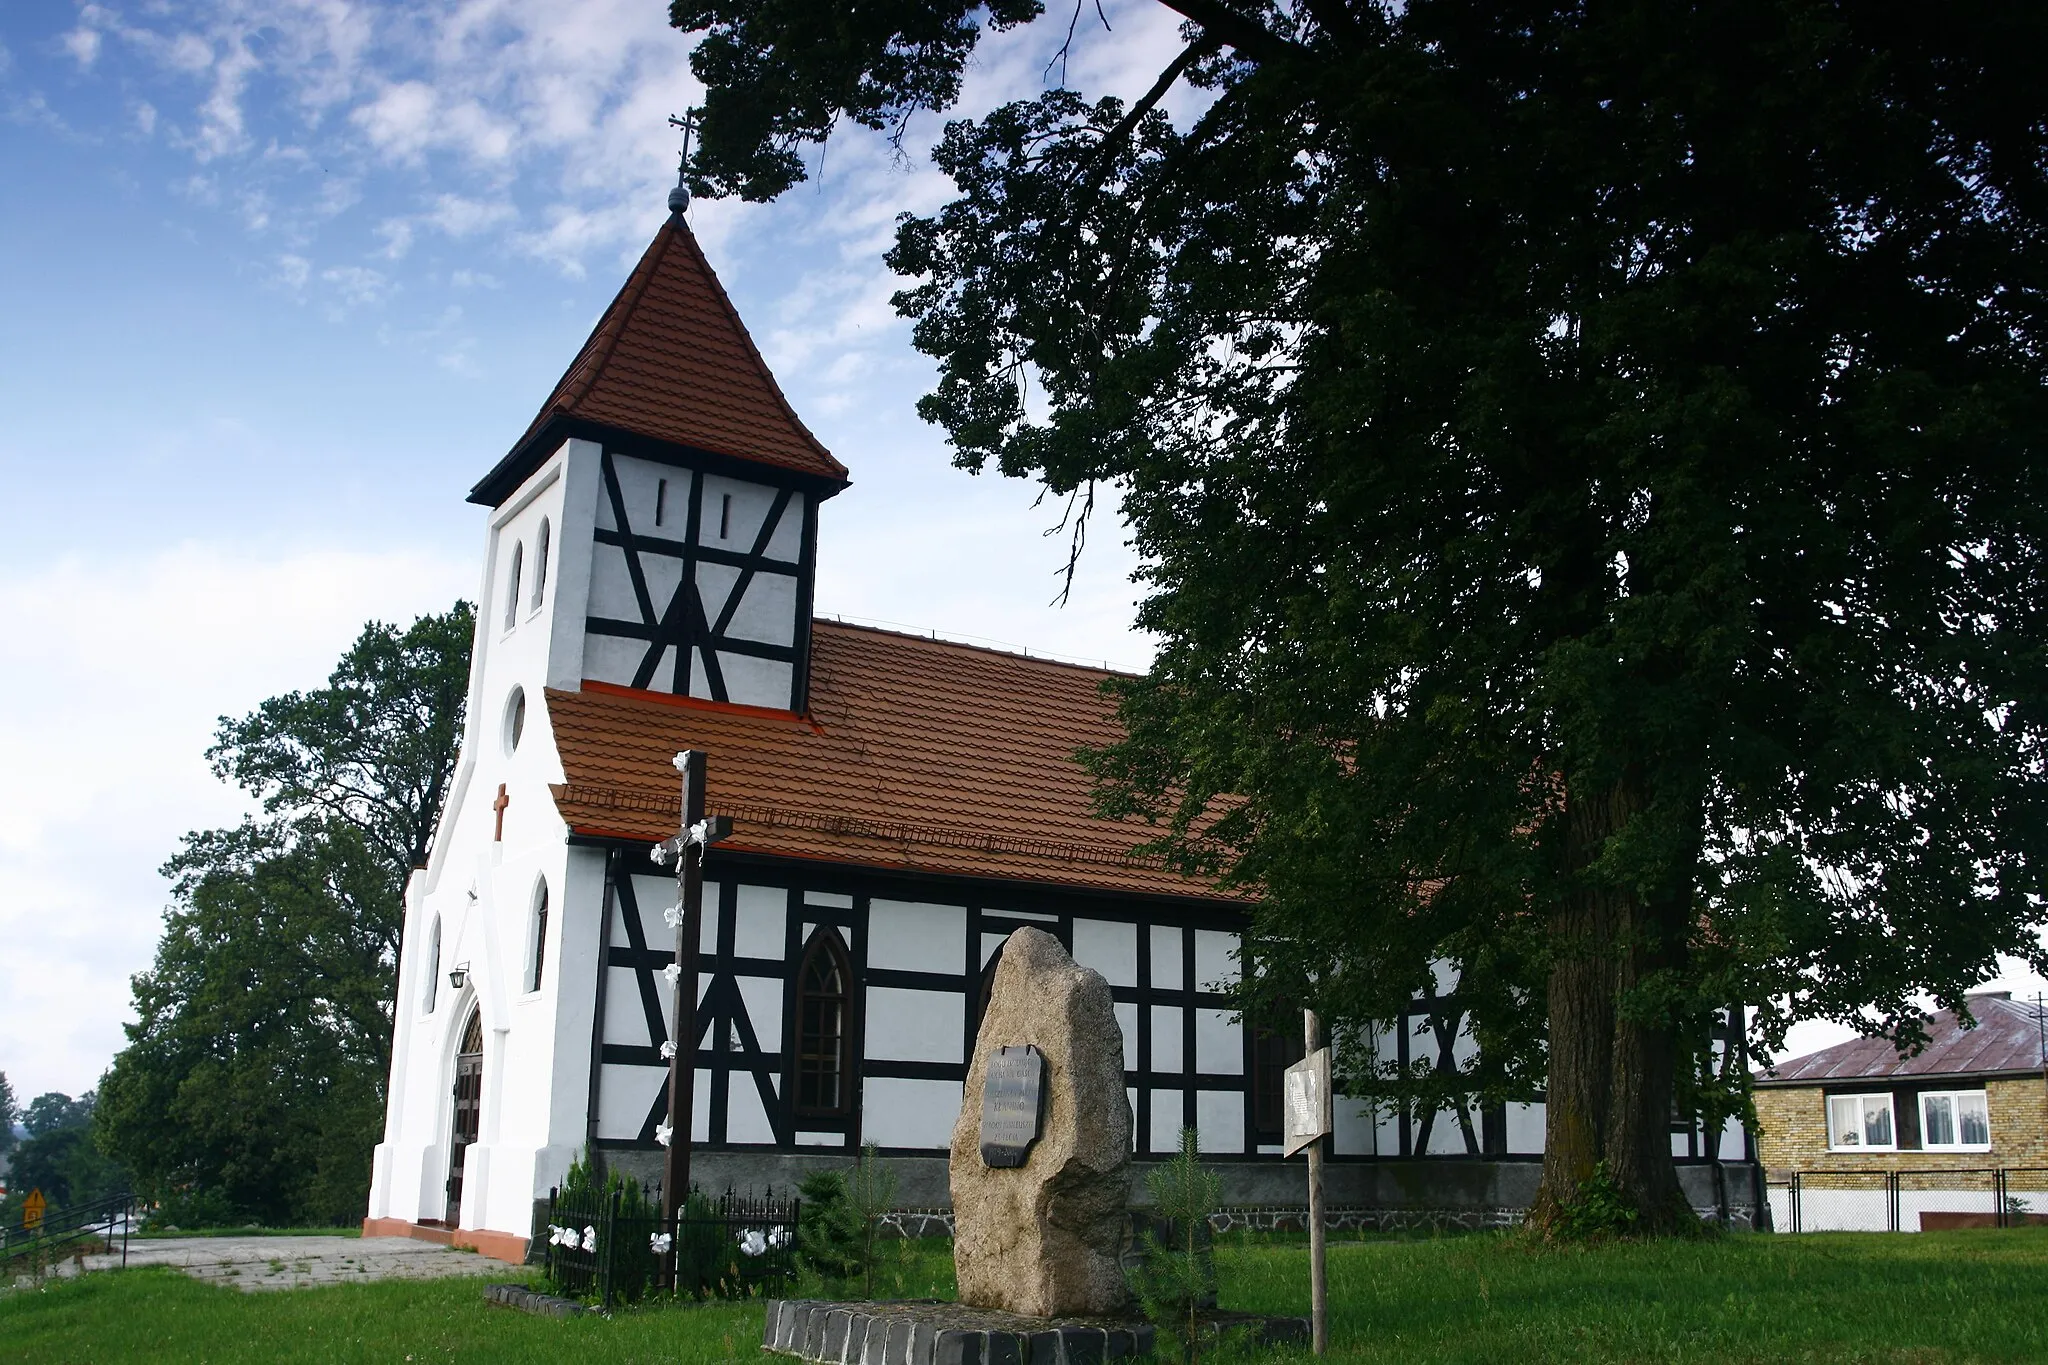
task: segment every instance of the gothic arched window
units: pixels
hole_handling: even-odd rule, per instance
[[[531,608],[537,611],[542,604],[547,582],[551,535],[550,521],[544,517],[540,523],[536,539],[536,562],[534,568]]]
[[[545,948],[549,911],[549,895],[546,879],[542,878],[538,883],[534,903],[530,951],[530,968],[526,987],[529,992],[540,991],[543,980]]]
[[[845,1112],[850,1102],[851,968],[843,943],[835,931],[823,927],[814,934],[804,954],[798,972],[795,1047],[795,1112],[805,1115],[837,1115]]]
[[[436,1004],[441,955],[441,922],[437,915],[432,924],[430,934],[427,972],[423,985],[423,1012],[432,1014]]]
[[[507,584],[504,620],[504,629],[511,630],[516,623],[522,577],[523,543],[515,543],[511,558]]]

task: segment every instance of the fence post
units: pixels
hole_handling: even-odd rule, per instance
[[[1995,1226],[2001,1228],[2011,1226],[2006,1196],[2007,1184],[2007,1171],[2003,1168],[1998,1168],[1993,1171],[1993,1193],[1995,1216]]]
[[[615,1236],[621,1189],[614,1186],[600,1213],[601,1229],[598,1267],[601,1278],[601,1307],[609,1311],[613,1289],[613,1270],[616,1252]]]
[[[1795,1234],[1803,1232],[1803,1173],[1795,1171],[1791,1175],[1790,1194],[1792,1230]]]

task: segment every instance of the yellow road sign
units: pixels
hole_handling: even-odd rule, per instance
[[[23,1205],[23,1226],[25,1231],[34,1232],[39,1230],[42,1224],[46,1208],[46,1199],[38,1187],[30,1192]]]

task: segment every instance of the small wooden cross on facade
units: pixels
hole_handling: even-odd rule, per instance
[[[669,1060],[667,1121],[657,1126],[657,1139],[666,1146],[662,1196],[664,1223],[673,1231],[678,1210],[685,1205],[690,1183],[690,1136],[693,1118],[694,1068],[697,1039],[698,951],[701,925],[703,857],[709,846],[726,838],[731,830],[730,817],[705,815],[705,754],[699,749],[678,753],[672,761],[681,774],[681,826],[678,834],[655,845],[649,854],[657,866],[675,862],[679,898],[664,916],[676,933],[674,962],[668,971],[673,987],[670,1040],[665,1048]],[[673,1283],[673,1252],[664,1255],[664,1277]]]
[[[504,814],[510,802],[506,784],[501,783],[492,807],[495,813],[494,842],[502,842]]]

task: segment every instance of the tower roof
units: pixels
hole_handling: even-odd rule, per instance
[[[506,456],[471,490],[470,501],[492,505],[501,502],[565,436],[637,438],[844,485],[848,472],[800,421],[773,377],[680,213],[670,215],[525,433]]]

